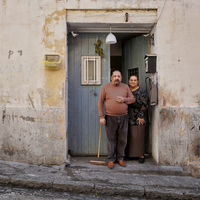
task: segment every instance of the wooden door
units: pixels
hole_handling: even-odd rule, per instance
[[[68,145],[70,150],[72,150],[74,155],[97,155],[98,147],[99,134],[100,128],[99,117],[97,104],[102,86],[110,81],[110,46],[104,43],[107,35],[108,34],[94,33],[83,33],[74,38],[71,34],[68,34],[68,100]],[[103,49],[104,57],[105,58],[101,58],[101,85],[96,86],[94,85],[89,86],[87,85],[81,85],[81,56],[95,56],[99,55],[95,53],[95,44],[98,38],[102,41],[101,48]],[[100,151],[101,155],[107,154],[107,139],[105,131],[105,127],[103,125],[102,130],[101,150]]]

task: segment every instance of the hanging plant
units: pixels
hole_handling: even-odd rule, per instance
[[[102,43],[100,39],[98,37],[97,43],[93,45],[95,45],[95,53],[98,53],[100,55],[98,56],[104,57],[103,49],[101,47],[100,49],[101,43]]]

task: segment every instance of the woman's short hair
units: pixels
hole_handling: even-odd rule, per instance
[[[130,75],[129,79],[129,81],[132,76],[136,77],[139,82],[138,76],[136,75]]]

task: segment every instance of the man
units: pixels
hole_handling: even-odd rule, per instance
[[[111,82],[103,86],[99,97],[98,106],[99,113],[100,119],[100,123],[105,125],[107,136],[108,159],[108,166],[111,170],[114,166],[114,162],[117,160],[121,166],[125,167],[126,165],[123,160],[124,155],[124,151],[127,143],[128,119],[128,104],[135,103],[135,98],[132,94],[127,84],[121,83],[122,79],[121,72],[119,71],[113,71],[111,78]],[[106,115],[104,118],[103,106],[105,100],[105,107]]]

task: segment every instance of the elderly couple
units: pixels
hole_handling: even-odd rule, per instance
[[[107,136],[108,160],[108,166],[110,169],[114,168],[114,162],[117,161],[119,165],[125,167],[126,165],[123,159],[124,158],[125,150],[126,148],[126,157],[139,157],[139,163],[144,163],[144,143],[145,131],[146,115],[146,111],[148,104],[148,97],[144,89],[140,88],[138,85],[138,78],[134,75],[130,77],[129,81],[130,89],[127,84],[121,83],[122,79],[121,72],[119,71],[113,71],[111,78],[111,82],[103,86],[99,97],[98,106],[99,113],[100,119],[100,123],[105,125]],[[104,103],[105,101],[105,109],[106,113],[105,118],[103,110]]]

